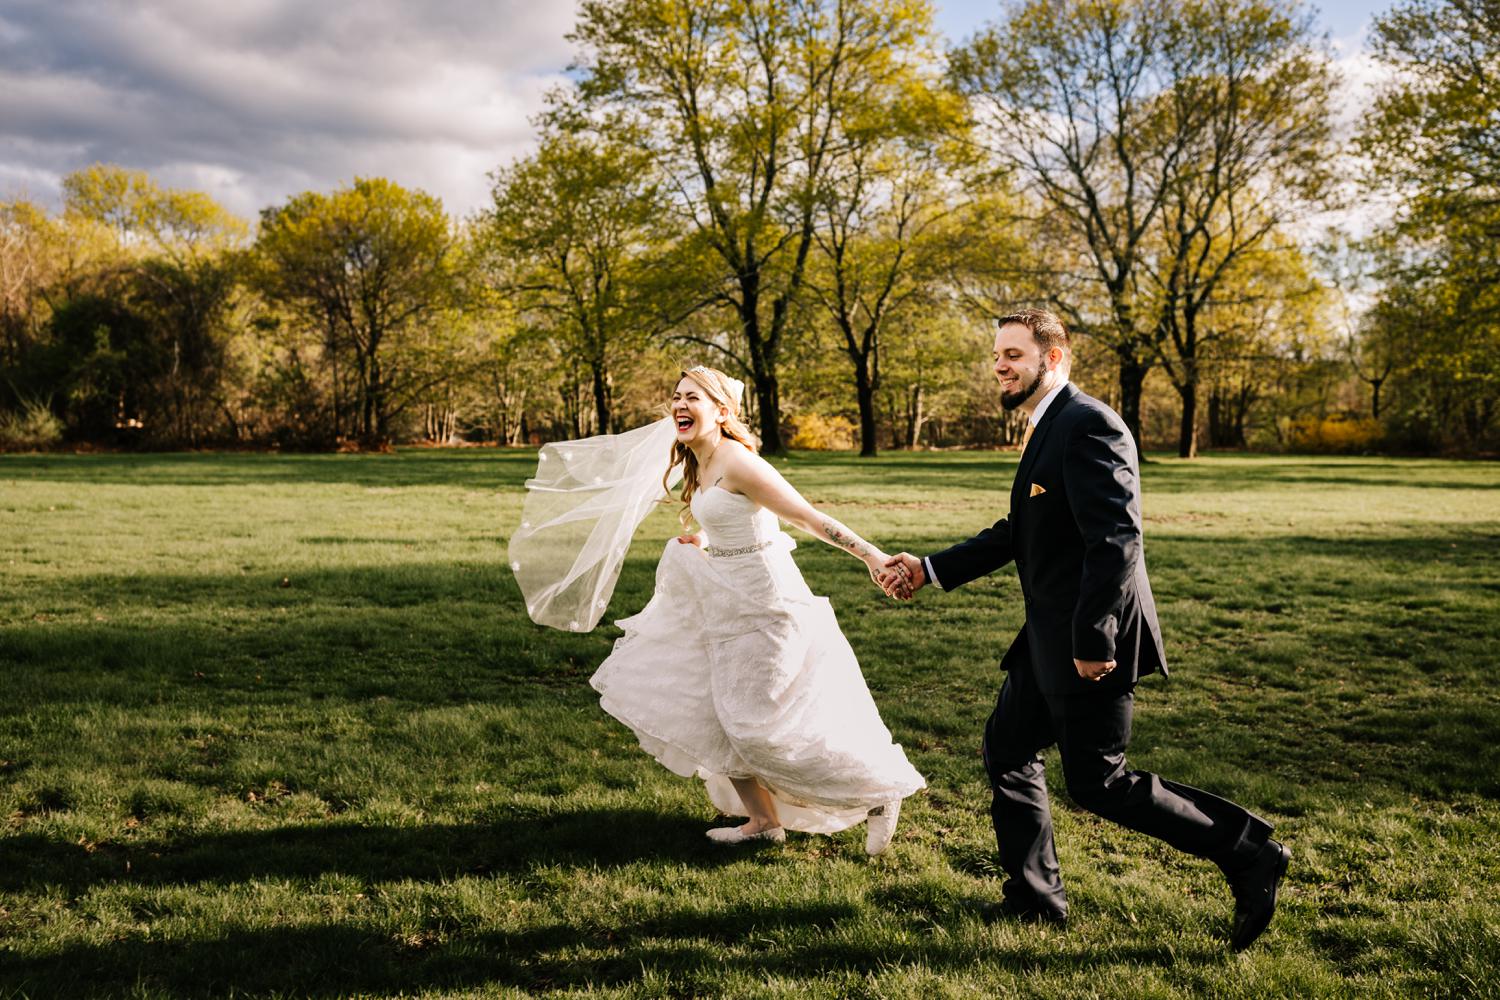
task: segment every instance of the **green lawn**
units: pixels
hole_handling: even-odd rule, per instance
[[[457,995],[732,996],[1476,997],[1500,992],[1500,464],[1253,456],[1154,461],[1145,469],[1147,552],[1174,672],[1139,689],[1133,763],[1228,795],[1272,818],[1295,853],[1277,922],[1249,953],[1226,954],[1230,895],[1213,868],[1077,810],[1055,789],[1056,832],[1073,910],[1067,933],[976,921],[960,904],[999,895],[977,738],[1001,678],[995,665],[1021,617],[1013,573],[901,606],[881,598],[852,559],[804,539],[796,557],[815,590],[830,595],[891,727],[931,786],[908,804],[894,848],[874,862],[862,855],[862,829],[831,838],[794,834],[785,848],[726,852],[702,838],[714,815],[698,787],[657,767],[598,706],[586,681],[618,630],[576,637],[527,622],[504,555],[535,454],[474,449],[370,456],[175,455],[0,456],[0,997]],[[926,551],[966,536],[1001,514],[1015,457],[991,454],[896,454],[876,460],[799,454],[784,467],[807,496],[886,547]],[[673,515],[664,509],[643,528],[606,621],[640,608]]]

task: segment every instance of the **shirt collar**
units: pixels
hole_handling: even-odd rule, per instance
[[[1032,426],[1037,426],[1045,412],[1055,398],[1068,383],[1068,378],[1062,378],[1039,402],[1031,416],[1029,421]]]

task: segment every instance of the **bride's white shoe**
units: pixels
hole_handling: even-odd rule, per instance
[[[783,843],[786,838],[784,827],[779,826],[765,829],[755,833],[747,834],[743,832],[741,827],[728,827],[709,829],[706,834],[709,839],[720,844],[735,844],[754,841],[765,841],[777,843]]]
[[[866,850],[868,855],[877,856],[884,852],[890,845],[898,822],[901,804],[901,800],[896,799],[870,810],[867,817],[867,829]]]

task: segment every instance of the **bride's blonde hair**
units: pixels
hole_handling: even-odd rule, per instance
[[[732,390],[730,377],[719,370],[700,365],[681,372],[679,380],[689,378],[701,388],[715,406],[725,408],[727,412],[720,423],[721,432],[724,437],[740,442],[752,451],[758,451],[759,440],[741,420],[738,393]],[[668,481],[672,470],[679,464],[684,465],[683,484],[680,496],[683,508],[678,515],[685,529],[690,525],[692,518],[690,501],[700,487],[700,471],[696,454],[683,443],[673,441],[670,464],[663,478],[663,487],[669,491]]]

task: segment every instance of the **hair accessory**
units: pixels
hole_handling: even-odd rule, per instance
[[[730,392],[730,397],[736,411],[740,411],[743,406],[743,398],[745,382],[722,373],[717,373],[703,365],[697,365],[687,371],[687,374],[699,373],[704,375],[721,374]]]

